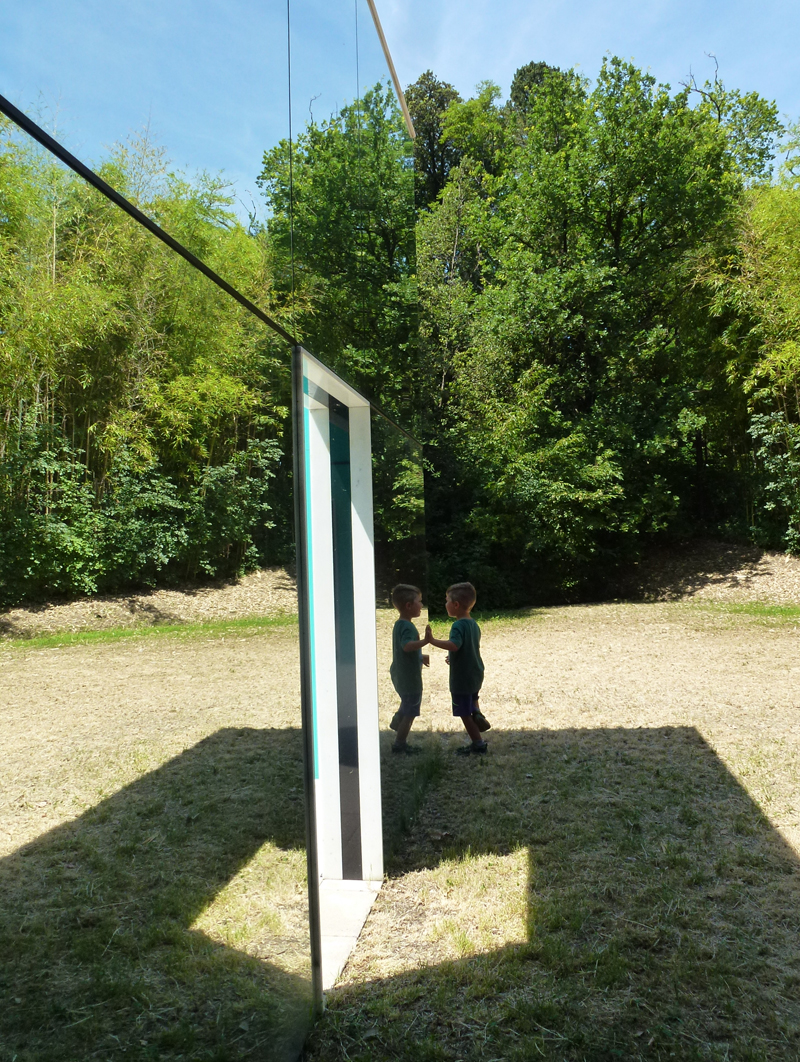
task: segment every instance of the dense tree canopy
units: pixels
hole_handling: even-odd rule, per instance
[[[416,292],[414,284],[414,238],[413,173],[410,144],[402,119],[389,88],[379,86],[320,125],[312,121],[298,138],[293,147],[293,236],[295,296],[301,295],[303,306],[291,306],[291,292],[286,293],[288,312],[302,341],[356,386],[391,409],[409,402],[419,382],[415,367],[416,319]],[[266,153],[259,183],[265,194],[271,215],[267,231],[285,287],[291,287],[292,218],[290,212],[289,145],[285,140]]]
[[[305,344],[412,429],[425,445],[428,541],[433,585],[468,577],[479,584],[483,604],[501,605],[608,592],[618,570],[655,538],[713,535],[800,548],[800,201],[794,139],[780,175],[772,175],[780,126],[773,103],[714,82],[671,90],[627,62],[605,61],[595,82],[538,61],[519,68],[508,101],[487,81],[467,100],[428,70],[406,93],[419,136],[413,147],[386,85],[266,152],[259,178],[269,218],[247,230],[232,215],[224,184],[207,176],[183,179],[146,143],[119,149],[104,163],[103,174],[259,303],[286,322]],[[285,352],[236,306],[81,184],[3,128],[0,161],[0,595],[4,601],[56,590],[67,592],[229,572],[291,555],[287,437],[288,366]],[[391,537],[420,520],[416,471],[389,436],[377,443],[377,506]]]
[[[451,140],[443,136],[443,117],[450,103],[462,100],[453,86],[438,80],[429,69],[406,92],[406,99],[416,132],[416,138],[414,142],[415,202],[418,208],[427,207],[436,200],[446,184],[450,171],[459,162],[460,154]]]
[[[644,535],[662,532],[748,534],[746,500],[754,485],[746,390],[726,373],[718,337],[721,328],[698,272],[699,257],[721,262],[736,249],[745,184],[755,171],[744,166],[778,130],[773,107],[733,93],[719,109],[686,88],[674,94],[629,64],[614,59],[604,65],[594,87],[575,75],[537,64],[527,67],[519,101],[501,107],[495,86],[483,86],[473,101],[451,103],[443,117],[443,136],[456,142],[463,156],[438,200],[419,220],[418,253],[423,343],[438,390],[437,427],[431,440],[434,467],[429,536],[435,566],[443,572],[482,572],[501,600],[589,589],[639,549]]]
[[[276,355],[263,329],[218,290],[91,189],[3,127],[0,160],[0,600],[57,592],[72,593],[164,579],[232,572],[264,555],[268,525],[275,522],[270,484],[278,467],[287,396]],[[118,150],[100,172],[212,265],[221,265],[235,283],[260,302],[271,302],[271,252],[266,241],[247,233],[232,217],[223,185],[207,177],[190,184],[170,172],[161,154],[143,142]]]

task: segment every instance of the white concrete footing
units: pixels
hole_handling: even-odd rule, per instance
[[[382,885],[382,881],[341,880],[328,879],[320,881],[320,911],[323,991],[332,988],[343,969],[357,941],[368,915]]]

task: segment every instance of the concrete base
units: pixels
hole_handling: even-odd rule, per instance
[[[320,908],[323,991],[332,988],[343,969],[355,945],[376,897],[382,885],[380,881],[328,880],[320,882]]]

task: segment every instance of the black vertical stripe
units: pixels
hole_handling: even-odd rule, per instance
[[[349,409],[331,397],[329,402],[333,549],[334,598],[336,649],[336,660],[343,878],[358,880],[362,879],[362,862],[360,796],[357,727],[356,663],[352,533],[352,507],[350,458]]]

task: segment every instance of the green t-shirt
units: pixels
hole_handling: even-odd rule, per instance
[[[459,647],[457,652],[450,652],[450,692],[456,694],[468,694],[478,692],[482,686],[484,675],[484,666],[480,653],[480,629],[476,621],[470,618],[462,618],[453,622],[448,639]]]
[[[392,640],[393,656],[390,672],[394,687],[399,695],[422,694],[422,651],[405,651],[403,647],[410,641],[418,641],[420,637],[418,630],[409,620],[399,618],[394,625]]]

